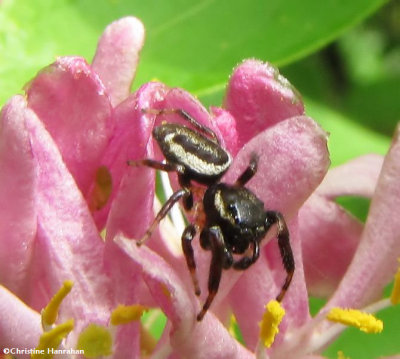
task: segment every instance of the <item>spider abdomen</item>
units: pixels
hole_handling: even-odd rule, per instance
[[[163,154],[169,163],[175,163],[184,167],[185,175],[198,182],[204,184],[214,183],[224,174],[231,164],[231,156],[216,142],[183,125],[167,123],[154,128],[153,135],[157,141]]]

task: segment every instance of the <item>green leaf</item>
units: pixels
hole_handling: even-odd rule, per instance
[[[143,20],[147,31],[147,39],[143,54],[136,85],[157,77],[171,86],[180,86],[196,92],[207,91],[219,84],[224,84],[234,65],[248,57],[257,57],[280,65],[291,62],[319,48],[370,14],[383,4],[385,0],[355,0],[350,2],[342,0],[329,0],[322,2],[311,0],[266,0],[212,0],[194,1],[172,0],[167,1],[115,0],[35,0],[34,4],[29,0],[3,0],[0,4],[0,103],[14,93],[41,68],[53,61],[56,55],[79,54],[90,60],[94,53],[97,40],[106,25],[118,18],[128,15],[135,15]]]
[[[390,138],[373,131],[355,122],[351,121],[351,117],[347,117],[324,106],[311,100],[306,98],[305,101],[307,113],[319,123],[330,135],[328,143],[332,165],[335,166],[343,163],[358,156],[371,153],[385,155],[389,148],[390,144]]]

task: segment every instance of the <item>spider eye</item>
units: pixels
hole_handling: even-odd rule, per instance
[[[235,224],[239,224],[240,222],[240,220],[236,204],[234,203],[229,203],[227,207],[228,210],[231,216],[234,220]]]

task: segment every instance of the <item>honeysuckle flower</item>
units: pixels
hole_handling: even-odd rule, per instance
[[[162,309],[168,319],[163,335],[152,353],[153,358],[191,358],[313,357],[330,340],[337,329],[324,321],[326,313],[334,306],[364,307],[390,277],[397,248],[390,254],[387,249],[377,261],[384,269],[371,291],[357,271],[366,271],[361,261],[367,257],[368,246],[376,247],[368,221],[354,258],[358,265],[351,265],[331,300],[316,318],[310,319],[301,248],[301,207],[321,182],[329,165],[325,132],[306,115],[299,95],[271,65],[254,60],[247,60],[236,68],[229,82],[223,108],[211,108],[211,114],[191,95],[180,89],[171,89],[161,83],[153,82],[144,85],[133,94],[129,94],[144,36],[142,24],[134,18],[126,18],[110,25],[101,38],[92,67],[78,57],[61,58],[38,74],[26,88],[26,97],[13,97],[2,110],[0,133],[0,200],[7,209],[0,223],[0,307],[5,314],[0,319],[0,347],[46,348],[51,347],[72,348],[83,347],[89,352],[119,358],[140,358],[140,313],[146,308],[157,307]],[[264,305],[278,294],[284,275],[278,249],[272,231],[265,240],[259,261],[244,273],[230,271],[225,273],[213,305],[201,323],[195,322],[199,306],[179,245],[180,230],[166,220],[142,248],[137,247],[134,240],[142,236],[154,217],[155,173],[147,167],[127,167],[127,161],[148,157],[161,158],[151,136],[152,128],[165,118],[142,109],[181,108],[212,129],[236,159],[222,181],[233,182],[247,165],[251,154],[255,152],[260,156],[258,172],[248,185],[265,204],[266,208],[282,211],[289,224],[297,269],[290,289],[282,304],[286,313],[273,343],[266,352],[261,344],[258,323],[263,319]],[[195,248],[201,289],[205,292],[210,256],[196,244]],[[233,338],[226,327],[232,312],[242,331],[246,347]],[[375,202],[384,204],[388,195],[394,195],[391,180],[387,179]],[[57,301],[57,314],[49,322],[41,309]],[[361,286],[362,293],[356,293],[354,302],[344,300],[342,295]],[[278,326],[277,309],[270,306],[273,325]],[[393,224],[382,221],[378,213],[375,217],[388,226],[387,237]],[[99,230],[106,227],[105,241],[100,237]],[[171,115],[168,120],[182,122],[178,116]],[[74,286],[69,290],[65,280],[72,280]],[[176,178],[172,173],[171,184],[176,187]],[[384,166],[381,179],[391,165]]]

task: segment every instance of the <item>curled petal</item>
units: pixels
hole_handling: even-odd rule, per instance
[[[134,17],[125,17],[110,24],[105,30],[99,41],[92,67],[97,73],[110,94],[112,105],[115,106],[123,100],[129,95],[131,84],[134,78],[139,58],[139,54],[144,42],[144,27],[141,21]]]
[[[361,308],[377,297],[381,292],[384,286],[392,279],[398,265],[397,261],[400,254],[400,223],[395,215],[400,207],[400,189],[399,185],[400,165],[400,129],[398,126],[391,147],[385,158],[374,196],[372,200],[367,221],[362,236],[361,241],[353,260],[337,291],[327,305],[326,309],[338,306],[342,307]]]
[[[212,120],[211,116],[201,103],[193,96],[185,90],[178,88],[172,88],[166,93],[163,103],[162,102],[158,108],[167,109],[180,109],[184,110],[199,123],[212,129],[220,140],[222,145],[225,146],[224,139],[215,123]],[[187,126],[188,122],[177,114],[166,114],[157,118],[157,125],[164,120],[168,122],[180,123]]]
[[[64,160],[82,192],[86,194],[89,187],[94,179],[98,164],[108,143],[112,130],[111,117],[112,113],[111,104],[103,85],[84,59],[76,57],[61,57],[53,64],[42,70],[26,88],[28,106],[34,110],[44,124],[56,143],[62,155]]]
[[[2,313],[0,317],[0,349],[7,348],[17,348],[21,349],[25,348],[34,349],[37,345],[42,331],[40,314],[30,308],[12,293],[2,286],[0,286],[0,312]],[[30,358],[30,354],[25,356],[19,356],[17,357]]]
[[[35,241],[35,246],[29,274],[30,296],[27,302],[34,309],[41,310],[58,290],[66,279],[74,281],[74,287],[64,300],[60,310],[60,321],[75,318],[77,333],[90,321],[96,321],[100,324],[108,321],[107,313],[112,305],[107,288],[110,284],[104,268],[102,259],[104,244],[91,217],[87,205],[63,161],[56,145],[42,124],[34,115],[27,119],[27,126],[30,136],[32,152],[36,162],[39,175],[35,200],[36,204],[38,226]]]
[[[363,228],[362,223],[350,215],[337,204],[315,193],[306,202],[299,211],[299,224],[300,236],[302,240],[302,247],[307,285],[308,290],[312,295],[322,297],[327,297],[331,295],[338,285],[349,265],[358,246]]]
[[[1,111],[0,136],[0,206],[3,210],[0,219],[0,283],[21,297],[26,297],[26,278],[32,254],[37,222],[37,213],[35,205],[35,193],[38,175],[31,149],[29,134],[26,128],[26,118],[31,116],[36,117],[34,113],[26,107],[26,100],[21,96],[14,96]]]
[[[329,198],[334,198],[339,196],[350,195],[372,198],[379,176],[383,162],[383,156],[370,154],[352,160],[343,165],[334,168],[329,171],[317,190],[319,194],[323,195]]]
[[[304,107],[300,95],[288,81],[283,76],[279,74],[278,70],[270,64],[255,60],[246,60],[235,69],[230,79],[224,103],[225,108],[236,118],[239,138],[239,148],[254,136],[265,129],[287,118],[304,114]]]
[[[205,316],[202,322],[197,324],[187,340],[178,343],[172,342],[173,348],[178,357],[183,358],[206,359],[222,359],[226,358],[239,359],[247,359],[254,358],[254,354],[237,342],[217,318],[212,314]]]
[[[172,327],[170,334],[170,345],[174,355],[183,358],[187,357],[199,359],[218,358],[252,358],[252,354],[233,339],[221,322],[211,314],[206,316],[201,323],[196,323],[196,314],[198,309],[193,295],[185,288],[176,272],[160,257],[146,247],[138,248],[134,242],[118,235],[113,239],[128,255],[131,259],[141,267],[143,271],[144,278],[156,302],[171,321]]]
[[[154,121],[153,115],[142,113],[142,109],[155,107],[163,100],[166,89],[162,84],[153,82],[143,86],[115,109],[116,128],[115,133],[105,153],[102,163],[111,173],[113,184],[111,196],[107,205],[101,210],[94,214],[96,221],[101,229],[107,218],[107,238],[111,238],[119,231],[123,231],[127,236],[138,238],[143,234],[153,215],[153,203],[155,183],[155,170],[143,166],[135,168],[127,165],[127,160],[138,160],[153,156],[153,146],[150,140]]]
[[[164,312],[171,321],[174,328],[175,335],[183,339],[192,329],[195,324],[196,305],[194,299],[194,294],[190,295],[186,288],[177,274],[162,258],[145,246],[138,248],[135,242],[126,238],[121,235],[117,235],[114,240],[117,245],[137,264],[142,268],[144,278],[157,304]]]
[[[234,156],[236,155],[240,148],[238,145],[238,134],[236,128],[236,122],[233,116],[227,111],[223,109],[216,107],[212,107],[211,110],[214,116],[214,120],[216,125],[221,133],[225,144],[225,148]]]
[[[246,185],[263,201],[267,209],[280,211],[289,219],[300,207],[322,180],[327,171],[330,162],[327,147],[327,135],[311,118],[300,116],[283,121],[261,133],[244,146],[237,156],[229,171],[223,179],[227,182],[234,182],[249,164],[250,159],[253,154],[257,155],[259,159],[257,173]]]

